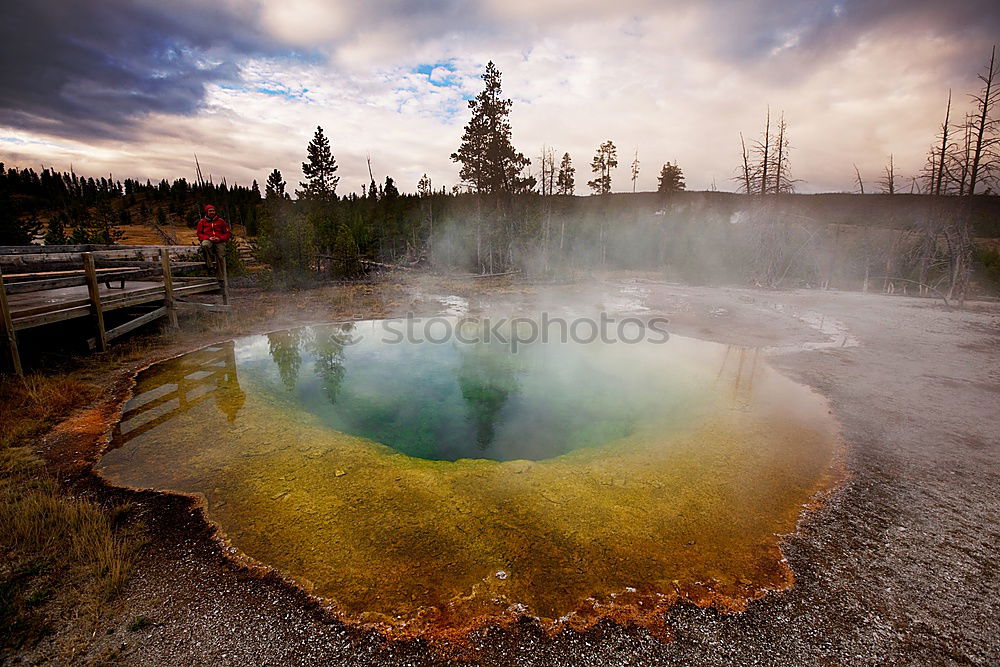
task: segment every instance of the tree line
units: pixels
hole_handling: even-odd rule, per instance
[[[306,147],[302,182],[290,187],[278,168],[269,173],[262,194],[255,181],[250,187],[217,185],[198,176],[195,182],[88,179],[47,169],[38,174],[30,170],[0,169],[0,210],[0,243],[26,242],[47,216],[47,241],[114,241],[117,229],[135,220],[195,224],[204,203],[215,203],[223,216],[256,239],[259,256],[286,277],[305,274],[321,265],[340,276],[354,276],[368,263],[431,263],[482,273],[495,273],[528,266],[545,271],[570,263],[627,266],[630,259],[650,254],[629,248],[621,239],[658,247],[662,241],[651,230],[671,219],[639,220],[652,212],[622,205],[621,195],[612,195],[612,177],[619,165],[619,149],[611,139],[600,142],[590,162],[589,203],[576,201],[577,169],[570,154],[544,144],[532,171],[532,160],[512,144],[511,100],[503,95],[501,71],[490,61],[484,70],[482,91],[469,102],[470,117],[452,160],[459,164],[460,184],[438,188],[425,173],[412,193],[403,193],[391,175],[377,178],[368,160],[369,183],[356,192],[338,196],[339,168],[327,133],[319,126]],[[938,195],[986,194],[997,164],[997,120],[995,116],[994,62],[992,56],[973,106],[958,130],[953,123],[951,97],[940,132],[932,147],[919,192]],[[773,247],[790,243],[782,216],[756,203],[793,192],[798,181],[792,176],[789,125],[784,113],[766,110],[761,135],[748,141],[740,132],[740,163],[734,177],[740,191],[751,197],[746,210],[763,211],[750,217],[760,257],[771,257],[766,270],[755,270],[754,280],[768,285],[788,274]],[[970,223],[952,207],[910,223],[898,220],[898,227],[921,225],[925,268],[917,270],[916,282],[929,287],[947,270],[951,284],[964,290],[972,262]],[[685,190],[684,173],[675,161],[661,165],[657,180],[657,215],[670,212],[672,196]],[[891,157],[880,189],[889,195],[901,192]],[[641,167],[637,148],[627,166],[634,193]],[[865,191],[860,172],[855,168],[859,190]],[[907,237],[899,247],[913,245]]]
[[[29,168],[7,168],[0,162],[0,245],[22,245],[30,243],[41,235],[47,244],[111,244],[121,239],[123,232],[122,227],[138,223],[163,225],[182,223],[193,227],[202,216],[204,204],[213,203],[223,217],[241,227],[245,234],[256,234],[261,194],[255,180],[251,186],[228,185],[224,178],[219,185],[200,178],[192,183],[183,178],[155,183],[133,179],[117,180],[110,177],[93,178],[47,168],[37,172]]]

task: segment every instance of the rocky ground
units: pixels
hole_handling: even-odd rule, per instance
[[[1000,664],[1000,461],[1000,306],[976,303],[962,311],[946,309],[940,301],[858,293],[683,287],[637,276],[613,276],[587,284],[544,285],[427,279],[352,288],[333,287],[277,297],[243,291],[237,306],[255,314],[236,323],[164,341],[129,368],[108,372],[109,395],[122,391],[127,373],[143,364],[236,333],[346,317],[502,310],[528,313],[576,302],[622,314],[661,315],[670,318],[672,333],[766,349],[773,366],[828,396],[843,429],[849,479],[789,536],[783,549],[798,579],[791,591],[769,595],[736,616],[679,604],[668,614],[675,641],[664,643],[640,630],[607,625],[585,634],[541,635],[527,622],[512,630],[495,630],[472,639],[472,648],[449,656],[489,665],[780,664],[902,663],[907,664]],[[382,637],[348,628],[327,618],[309,598],[272,575],[263,577],[227,561],[199,513],[184,499],[108,490],[66,460],[88,461],[97,451],[79,430],[66,427],[49,437],[43,453],[84,491],[122,495],[135,502],[151,537],[119,601],[86,628],[94,630],[73,649],[73,661],[148,664],[433,664],[449,658],[419,642],[388,645]],[[36,662],[57,656],[58,635],[11,662]],[[67,619],[65,633],[72,633],[75,619]]]

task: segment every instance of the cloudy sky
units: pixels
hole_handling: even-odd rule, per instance
[[[637,189],[654,189],[660,164],[679,161],[691,189],[734,189],[741,130],[748,138],[759,135],[767,107],[786,114],[792,146],[792,170],[802,192],[851,191],[855,162],[872,185],[891,152],[902,175],[916,174],[941,120],[950,87],[962,113],[1000,30],[1000,5],[994,0],[796,0],[691,2],[666,0],[370,0],[364,2],[301,0],[35,0],[3,3],[0,13],[0,161],[17,166],[156,179],[194,176],[194,153],[206,174],[246,184],[280,168],[291,186],[300,180],[305,147],[317,125],[325,128],[340,166],[341,195],[368,182],[366,156],[370,155],[377,180],[391,174],[403,190],[412,191],[425,171],[437,187],[457,183],[458,166],[450,161],[468,117],[467,100],[481,90],[483,65],[491,58],[503,73],[504,92],[513,99],[514,145],[533,158],[547,145],[571,154],[578,168],[578,194],[585,190],[589,162],[598,144],[609,138],[618,146],[620,167],[614,175],[614,190],[631,190],[627,166],[637,148],[641,165]]]

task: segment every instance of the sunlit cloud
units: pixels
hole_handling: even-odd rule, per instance
[[[193,3],[168,9],[148,3],[100,0],[82,22],[51,1],[4,9],[6,28],[0,28],[0,159],[9,165],[71,167],[79,173],[152,178],[193,177],[195,153],[205,172],[232,182],[263,181],[270,169],[279,168],[290,184],[299,182],[305,146],[318,124],[328,132],[340,167],[342,193],[368,183],[368,156],[379,180],[389,174],[408,192],[426,172],[438,187],[457,183],[458,168],[448,157],[457,146],[486,61],[493,59],[504,73],[504,92],[514,100],[514,142],[533,159],[545,144],[572,156],[582,177],[598,143],[610,138],[618,145],[621,168],[613,175],[615,190],[631,190],[627,165],[636,149],[641,163],[638,190],[654,189],[659,166],[670,159],[683,166],[689,187],[732,189],[741,132],[751,139],[760,132],[767,107],[787,117],[793,152],[791,166],[801,192],[851,190],[854,163],[872,183],[891,152],[903,175],[918,173],[951,87],[963,105],[1000,24],[989,3],[974,1],[952,3],[774,2],[754,3],[588,2],[408,2],[330,3],[295,0],[218,3],[209,11]]]

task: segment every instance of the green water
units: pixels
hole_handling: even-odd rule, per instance
[[[685,408],[698,400],[689,369],[681,359],[663,363],[677,354],[676,345],[654,343],[603,345],[552,342],[520,346],[516,351],[506,342],[385,342],[396,338],[385,334],[376,323],[367,322],[345,332],[339,326],[315,327],[271,333],[241,344],[235,361],[240,381],[273,398],[307,410],[338,431],[369,438],[413,457],[449,461],[467,458],[498,460],[540,460],[625,437],[654,417],[684,419]]]

